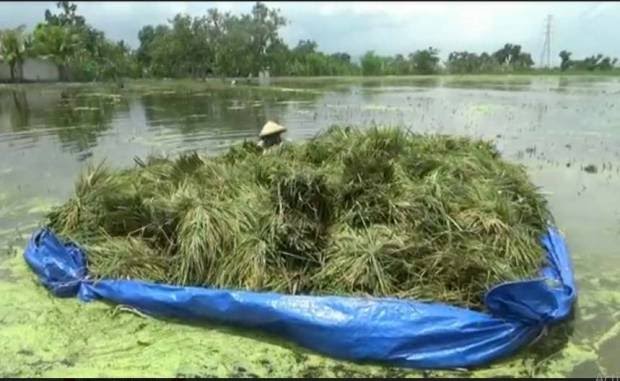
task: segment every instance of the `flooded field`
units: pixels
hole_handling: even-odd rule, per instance
[[[254,331],[238,330],[213,325],[195,326],[149,319],[99,303],[86,304],[52,297],[38,285],[21,257],[25,242],[49,208],[68,199],[79,171],[89,163],[104,160],[115,166],[133,166],[133,158],[151,153],[175,154],[192,150],[215,155],[241,139],[255,139],[266,119],[272,119],[288,127],[287,139],[302,140],[333,124],[358,125],[399,125],[414,131],[467,135],[492,139],[507,159],[525,164],[534,182],[546,192],[558,227],[565,233],[573,258],[580,296],[573,320],[550,331],[547,336],[515,356],[475,371],[429,372],[437,376],[620,376],[620,333],[620,161],[620,77],[482,77],[287,79],[272,80],[270,84],[231,86],[169,81],[128,83],[123,89],[93,85],[26,85],[19,87],[0,86],[0,294],[0,376],[266,376],[419,376],[430,373],[335,361]]]

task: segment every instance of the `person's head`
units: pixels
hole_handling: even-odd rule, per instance
[[[259,137],[267,146],[279,143],[281,140],[281,134],[285,132],[286,128],[272,121],[268,121],[263,127],[259,135]]]

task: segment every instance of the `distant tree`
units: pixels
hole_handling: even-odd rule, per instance
[[[409,57],[413,67],[414,72],[420,74],[433,74],[438,71],[439,55],[439,50],[430,47],[427,49],[419,50],[409,55]]]
[[[331,57],[337,60],[347,64],[350,64],[351,60],[351,56],[347,53],[339,52],[331,54]]]
[[[562,50],[559,54],[560,59],[561,57],[561,62],[560,67],[561,71],[566,71],[573,63],[570,58],[572,54],[572,53],[565,50]]]
[[[0,30],[0,61],[5,62],[9,65],[11,81],[16,81],[16,67],[22,64],[27,51],[27,38],[24,34],[25,25],[20,25],[19,28]]]
[[[497,61],[500,65],[509,65],[514,59],[515,54],[520,54],[521,47],[518,45],[515,46],[509,43],[506,43],[503,48],[500,49],[493,53],[492,55]]]
[[[138,59],[140,63],[146,66],[150,65],[151,61],[150,52],[149,46],[155,37],[155,28],[151,25],[145,25],[138,33],[138,39],[140,43],[136,53]]]
[[[291,58],[291,53],[287,45],[282,41],[273,44],[268,47],[266,52],[269,59],[269,66],[270,74],[277,76],[288,75],[290,74]]]
[[[477,73],[481,72],[482,68],[482,58],[475,53],[471,53],[466,51],[460,52],[451,52],[448,57],[446,65],[449,72],[453,73],[466,74]]]
[[[496,59],[491,55],[485,52],[483,52],[480,56],[480,69],[479,71],[483,73],[493,73],[498,71],[500,65]]]
[[[492,54],[491,57],[502,67],[509,70],[527,69],[535,65],[530,53],[522,52],[521,46],[517,44],[506,43],[503,47]]]
[[[268,52],[272,45],[280,43],[279,29],[287,24],[287,20],[281,15],[279,9],[269,9],[263,2],[256,2],[251,12],[251,16],[249,24],[249,33],[250,37],[249,50],[251,61],[250,69],[253,74],[257,74],[268,66],[269,62]]]
[[[572,60],[570,57],[571,53],[564,50],[559,54],[562,61],[561,66],[562,72],[572,67],[578,70],[582,70],[593,71],[598,70],[605,71],[612,70],[618,61],[617,58],[612,58],[599,53],[600,54],[593,55],[581,60]]]
[[[140,46],[137,51],[137,57],[145,72],[149,72],[157,76],[189,77],[203,77],[208,74],[223,76],[241,76],[256,75],[262,70],[278,66],[276,70],[283,73],[282,63],[275,62],[275,58],[288,60],[288,49],[279,36],[279,30],[287,23],[278,10],[269,8],[261,2],[257,2],[249,14],[234,15],[220,12],[216,9],[209,9],[205,16],[191,18],[189,15],[178,14],[165,25],[143,27],[139,33]]]
[[[512,44],[506,43],[504,47],[498,50],[492,54],[492,57],[501,65],[506,65],[510,62],[512,50],[514,49]],[[520,51],[520,46],[519,49]]]
[[[107,40],[104,33],[87,24],[84,17],[77,14],[77,5],[67,1],[61,1],[56,4],[59,11],[56,15],[47,9],[45,13],[45,21],[36,26],[32,36],[32,53],[48,57],[58,65],[61,80],[73,79],[78,80],[97,80],[107,78],[114,78],[120,75],[126,75],[133,64],[129,62],[134,59],[126,45]]]
[[[318,46],[316,42],[311,40],[300,40],[297,45],[293,50],[293,54],[304,55],[310,54],[316,52]]]
[[[33,43],[32,48],[35,53],[42,56],[50,58],[58,67],[61,80],[67,79],[67,68],[71,62],[76,56],[80,49],[80,36],[71,29],[58,25],[42,24],[37,25],[33,33]]]
[[[248,14],[233,14],[209,8],[204,15],[195,17],[180,13],[162,25],[145,25],[138,33],[139,47],[134,52],[122,41],[116,42],[108,40],[104,33],[88,24],[83,16],[77,14],[77,4],[67,1],[58,1],[55,12],[45,10],[45,20],[35,27],[31,40],[21,35],[24,30],[0,32],[0,58],[10,65],[12,79],[16,76],[16,68],[26,54],[33,53],[51,58],[58,66],[62,79],[92,80],[109,79],[130,75],[162,77],[252,76],[267,68],[273,75],[387,75],[434,74],[440,71],[439,51],[431,47],[413,52],[407,55],[380,56],[370,50],[361,57],[360,64],[351,62],[351,57],[346,51],[329,54],[320,51],[316,41],[302,40],[294,47],[289,47],[280,36],[280,29],[288,23],[278,9],[271,9],[262,2],[256,2]],[[507,43],[493,53],[460,51],[451,52],[445,64],[449,73],[491,73],[530,69],[534,64],[531,54],[523,51],[521,45]],[[617,59],[599,54],[573,61],[570,52],[562,51],[560,68],[563,72],[572,67],[583,70],[612,70],[617,63]]]
[[[407,75],[412,73],[412,63],[407,60],[402,54],[396,54],[390,62],[389,69],[390,74],[401,75]]]
[[[383,66],[383,61],[381,57],[377,56],[374,51],[367,51],[361,58],[361,67],[363,75],[381,75]]]
[[[351,56],[346,53],[339,52],[329,55],[319,51],[317,43],[311,40],[300,40],[297,45],[288,54],[288,63],[284,69],[287,75],[301,76],[338,75],[349,75],[357,73],[357,67],[351,61]],[[283,47],[282,52],[285,52]]]
[[[449,72],[454,73],[489,73],[510,70],[522,70],[531,68],[534,64],[531,54],[522,51],[521,46],[508,43],[498,50],[491,54],[484,52],[479,55],[478,54],[465,51],[450,53],[446,62],[446,66]]]
[[[598,69],[601,70],[605,71],[612,70],[615,65],[617,61],[617,58],[612,59],[611,57],[607,56],[603,58],[602,58],[598,64]]]
[[[68,1],[58,1],[56,5],[58,9],[61,9],[61,13],[57,15],[52,14],[50,10],[45,10],[45,19],[46,23],[50,25],[61,26],[68,26],[79,27],[85,25],[85,21],[84,17],[76,14],[77,5],[72,3]]]
[[[134,65],[134,61],[129,48],[122,40],[116,43],[106,40],[99,46],[100,56],[96,66],[95,79],[118,79],[123,76],[132,75],[137,75]]]
[[[531,68],[534,64],[534,62],[532,58],[530,53],[526,53],[522,52],[515,56],[515,60],[513,63],[513,67],[517,69],[527,69]]]
[[[603,60],[603,55],[601,54],[596,54],[598,55],[593,55],[584,59],[585,60],[577,61],[575,62],[577,67],[580,69],[584,69],[589,71],[593,71],[597,69],[599,66],[599,62]]]

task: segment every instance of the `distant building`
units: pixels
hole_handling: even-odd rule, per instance
[[[40,58],[26,58],[22,64],[17,66],[15,70],[16,79],[26,82],[50,82],[59,81],[60,75],[57,65],[48,59]],[[0,82],[7,82],[11,80],[10,71],[10,66],[6,63],[0,63]]]

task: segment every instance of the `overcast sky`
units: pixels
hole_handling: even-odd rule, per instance
[[[551,44],[553,57],[559,61],[556,54],[563,49],[571,51],[576,59],[599,52],[620,58],[620,3],[604,2],[445,2],[265,2],[270,7],[280,8],[290,24],[282,30],[282,36],[289,45],[295,45],[299,39],[313,39],[319,44],[319,48],[326,52],[346,51],[357,57],[369,49],[381,54],[405,53],[430,46],[439,48],[444,59],[450,51],[465,50],[479,52],[496,50],[507,42],[518,43],[538,61],[543,45],[545,18],[547,14],[553,14]],[[207,9],[213,7],[234,13],[249,12],[254,2],[77,2],[78,13],[84,16],[90,24],[104,31],[108,37],[116,40],[123,39],[134,47],[138,46],[137,32],[143,25],[164,23],[180,11],[194,16],[204,14]],[[45,8],[55,10],[55,2],[0,2],[0,29],[25,24],[30,28],[43,19]]]

